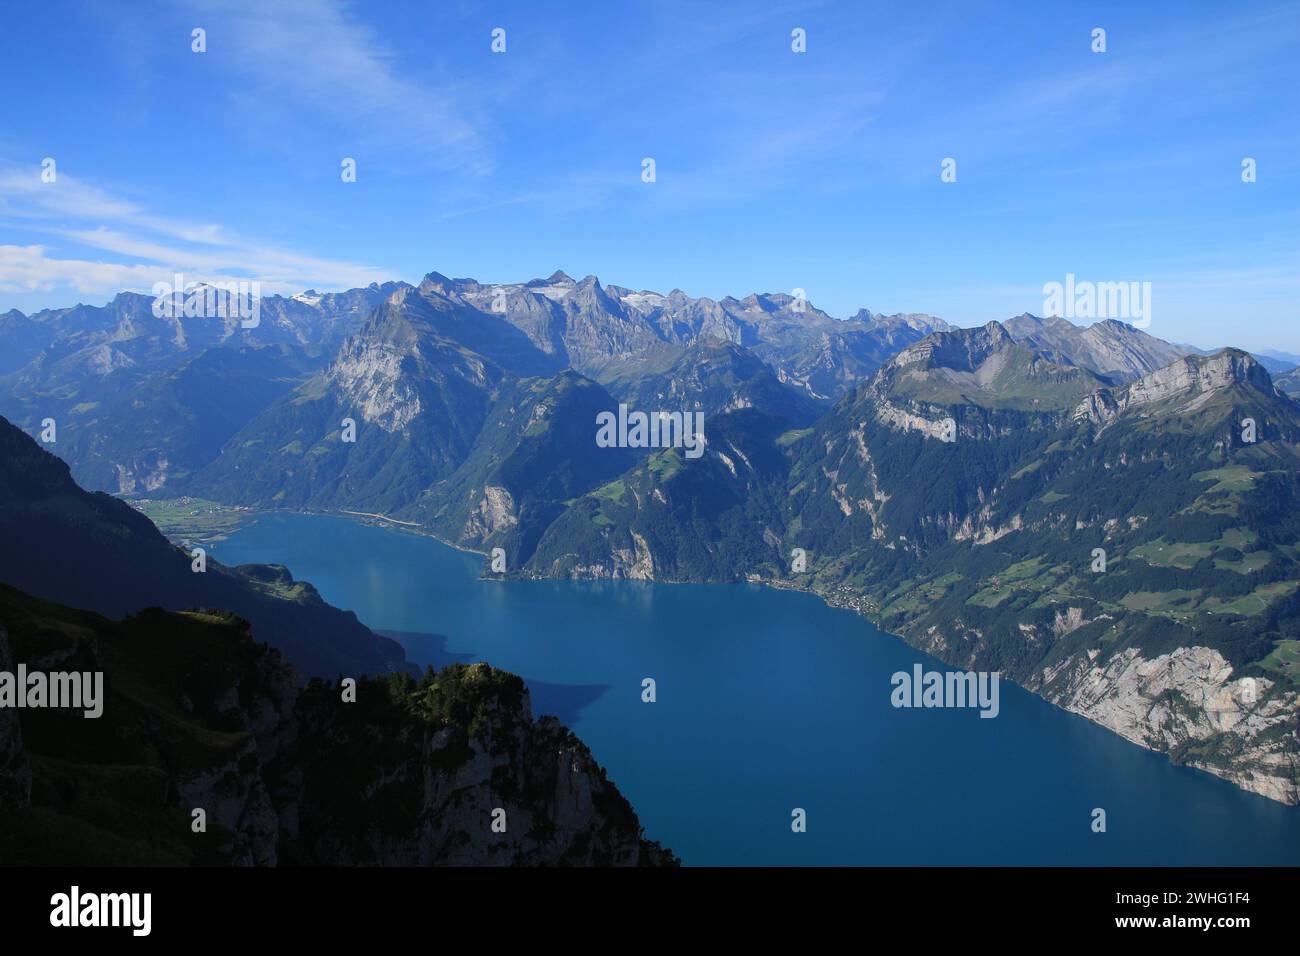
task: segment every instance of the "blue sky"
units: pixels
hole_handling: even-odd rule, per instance
[[[623,286],[715,296],[803,288],[814,304],[842,318],[860,309],[928,312],[965,326],[1043,309],[1043,285],[1072,273],[1082,280],[1152,282],[1152,333],[1177,342],[1300,350],[1300,3],[697,3],[663,2],[393,3],[293,2],[53,3],[6,8],[0,46],[11,79],[0,126],[0,311],[105,302],[119,288],[145,289],[179,269],[193,277],[259,277],[265,291],[342,288],[395,277],[415,281],[428,272],[513,282],[561,270]],[[208,52],[191,53],[192,28],[206,29]],[[1256,159],[1258,182],[1241,182],[1242,158]],[[357,182],[341,182],[342,158],[357,160]],[[807,30],[807,53],[791,52],[793,28]],[[1093,27],[1106,29],[1107,52],[1090,51]],[[957,160],[957,182],[940,182],[940,163]],[[491,52],[491,30],[506,29],[506,53]],[[57,181],[40,182],[43,158],[56,159]],[[657,182],[641,182],[643,158],[655,158]]]

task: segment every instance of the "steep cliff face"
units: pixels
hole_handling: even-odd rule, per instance
[[[308,687],[299,710],[301,733],[299,748],[302,786],[288,846],[293,862],[380,865],[637,865],[669,862],[671,855],[640,838],[637,817],[580,740],[552,718],[532,719],[528,692],[519,678],[479,664],[454,666],[422,680],[365,681],[358,688],[358,703],[339,706],[337,689],[318,682]]]
[[[1186,414],[1198,411],[1220,397],[1229,397],[1233,390],[1250,390],[1257,394],[1274,395],[1276,390],[1266,370],[1248,354],[1234,349],[1225,349],[1210,356],[1186,356],[1137,380],[1122,388],[1101,390],[1089,396],[1077,406],[1073,414],[1075,420],[1105,426],[1128,410],[1169,403],[1172,407],[1160,410],[1169,414]]]
[[[1300,693],[1266,677],[1243,676],[1218,650],[1201,646],[1183,646],[1156,655],[1132,646],[1113,653],[1087,646],[1048,656],[1051,662],[1003,672],[1049,702],[1086,718],[1139,745],[1168,755],[1172,761],[1213,773],[1246,790],[1292,806],[1300,803]],[[905,630],[903,636],[910,643],[956,667],[993,670],[1002,665],[990,649],[989,636],[976,627],[956,621],[947,627],[932,626]],[[1075,608],[1057,616],[1049,627],[1022,626],[1026,643],[1047,647],[1087,625]]]
[[[1242,788],[1290,805],[1300,803],[1300,761],[1294,741],[1300,724],[1300,694],[1285,691],[1268,678],[1236,677],[1234,668],[1219,652],[1207,647],[1180,647],[1166,654],[1146,658],[1134,647],[1103,661],[1097,648],[1044,669],[1028,681],[1028,687],[1059,706],[1081,715],[1141,745],[1170,754],[1173,759],[1226,778]]]
[[[455,665],[417,680],[407,674],[343,685],[315,680],[302,689],[277,652],[254,641],[246,621],[220,612],[171,613],[154,608],[121,622],[31,599],[0,584],[0,670],[15,659],[41,670],[104,671],[106,698],[100,719],[65,710],[0,710],[0,862],[77,865],[108,863],[251,865],[672,865],[672,853],[643,838],[637,816],[581,741],[552,718],[533,719],[523,680],[485,665]]]

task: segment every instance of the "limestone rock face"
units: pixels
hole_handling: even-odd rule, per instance
[[[1237,385],[1247,385],[1268,394],[1274,394],[1275,388],[1266,370],[1248,354],[1232,349],[1226,349],[1209,356],[1187,356],[1153,372],[1122,388],[1101,390],[1085,398],[1074,410],[1072,419],[1104,426],[1129,409],[1176,400],[1178,413],[1193,412],[1206,404],[1218,393]]]
[[[141,460],[114,464],[118,494],[125,495],[137,493],[155,492],[167,483],[170,464],[165,455],[148,455]]]
[[[878,422],[901,431],[917,431],[932,439],[941,440],[950,439],[955,436],[955,431],[946,433],[946,423],[941,420],[934,420],[906,409],[886,400],[882,400],[876,406]]]
[[[404,429],[422,410],[419,393],[412,382],[403,375],[404,354],[386,343],[354,341],[329,371],[329,380],[348,401],[348,407],[355,408],[363,420],[375,423],[389,433]]]
[[[654,557],[644,536],[636,531],[628,529],[629,546],[618,546],[613,548],[597,562],[574,564],[566,570],[556,561],[543,576],[561,576],[583,580],[657,580],[657,573]]]
[[[472,511],[461,533],[460,539],[465,542],[482,543],[492,535],[509,531],[518,525],[518,516],[514,498],[504,486],[484,486],[477,508]]]
[[[1096,649],[1043,669],[1029,685],[1048,700],[1085,717],[1134,742],[1232,781],[1242,788],[1290,805],[1300,803],[1300,774],[1294,742],[1300,720],[1300,694],[1281,692],[1274,682],[1262,677],[1234,678],[1232,667],[1217,650],[1204,647],[1181,647],[1169,653],[1146,659],[1133,647],[1102,661]]]

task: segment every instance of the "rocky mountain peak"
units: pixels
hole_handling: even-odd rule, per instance
[[[980,328],[942,330],[933,332],[914,344],[904,349],[888,364],[899,367],[921,367],[944,368],[965,372],[973,372],[993,355],[1015,346],[1015,342],[1000,323],[993,321]]]
[[[1156,390],[1162,387],[1176,387],[1197,392],[1226,388],[1235,384],[1249,386],[1270,394],[1274,392],[1272,380],[1266,369],[1250,354],[1235,348],[1226,348],[1209,355],[1189,355],[1141,379],[1132,388]]]
[[[1003,322],[1004,327],[1014,336],[1019,337],[1040,332],[1052,322],[1053,318],[1045,319],[1028,312],[1024,312]]]
[[[1188,353],[1189,349],[1163,341],[1128,323],[1113,319],[1101,320],[1084,327],[1057,316],[1041,318],[1025,313],[1004,322],[1005,328],[1018,343],[1039,352],[1053,362],[1093,369],[1115,385],[1131,381],[1168,364]]]
[[[1095,331],[1121,335],[1131,335],[1138,330],[1132,324],[1115,319],[1107,318],[1098,321],[1089,326],[1087,331]]]
[[[1236,389],[1245,389],[1265,398],[1276,397],[1277,391],[1267,370],[1248,353],[1234,348],[1226,348],[1209,355],[1187,355],[1121,388],[1102,390],[1084,400],[1074,412],[1075,419],[1106,424],[1129,408],[1166,402],[1177,402],[1179,412],[1195,411],[1207,405],[1219,394]]]
[[[745,311],[757,311],[765,313],[779,311],[782,303],[777,302],[777,297],[764,294],[752,293],[739,301]]]
[[[384,301],[384,304],[399,305],[405,302],[408,298],[419,295],[419,289],[415,287],[407,285],[402,285],[392,291]]]
[[[1004,326],[996,321],[990,321],[979,330],[987,334],[987,348],[996,349],[1011,345],[1014,341]]]
[[[943,320],[924,313],[897,313],[889,315],[873,313],[862,308],[850,321],[865,324],[869,329],[880,332],[894,332],[905,330],[927,334],[933,331],[951,331],[954,327]]]
[[[417,290],[423,294],[430,293],[444,295],[453,294],[460,282],[435,271],[427,274],[421,282]]]

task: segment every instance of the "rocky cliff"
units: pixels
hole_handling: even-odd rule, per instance
[[[534,720],[523,680],[484,664],[454,665],[417,679],[407,674],[344,683],[315,680],[302,689],[278,652],[254,641],[246,621],[220,612],[171,613],[154,608],[120,622],[32,599],[0,584],[0,669],[19,659],[33,669],[104,671],[107,698],[102,717],[89,721],[78,711],[0,709],[0,864],[393,865],[672,865],[673,854],[643,837],[636,814],[581,741],[551,717]]]
[[[1027,682],[1027,686],[1055,704],[1087,718],[1140,745],[1170,754],[1173,759],[1228,779],[1240,787],[1288,804],[1300,804],[1300,762],[1295,745],[1300,710],[1300,694],[1285,691],[1268,678],[1237,677],[1234,667],[1218,652],[1208,647],[1180,647],[1169,653],[1146,658],[1134,647],[1103,661],[1097,648],[1046,668]]]
[[[1266,370],[1248,354],[1235,349],[1226,349],[1208,356],[1192,355],[1181,358],[1121,388],[1100,390],[1090,395],[1076,407],[1072,418],[1104,426],[1128,410],[1170,402],[1177,406],[1168,411],[1174,414],[1195,412],[1218,394],[1237,387],[1250,388],[1266,394],[1275,394],[1275,388]]]
[[[1244,789],[1285,804],[1300,805],[1300,694],[1266,677],[1244,676],[1214,648],[1183,645],[1163,654],[1149,654],[1133,646],[1111,654],[1091,646],[1017,673],[1005,674],[1048,701],[1100,725],[1134,743],[1168,755],[1172,761],[1213,773]],[[979,630],[957,622],[948,629],[933,627],[904,633],[908,642],[954,666],[975,669],[990,668],[987,639]],[[1021,629],[1029,643],[1051,643],[1087,623],[1076,614],[1057,617],[1050,632],[1028,624]]]

